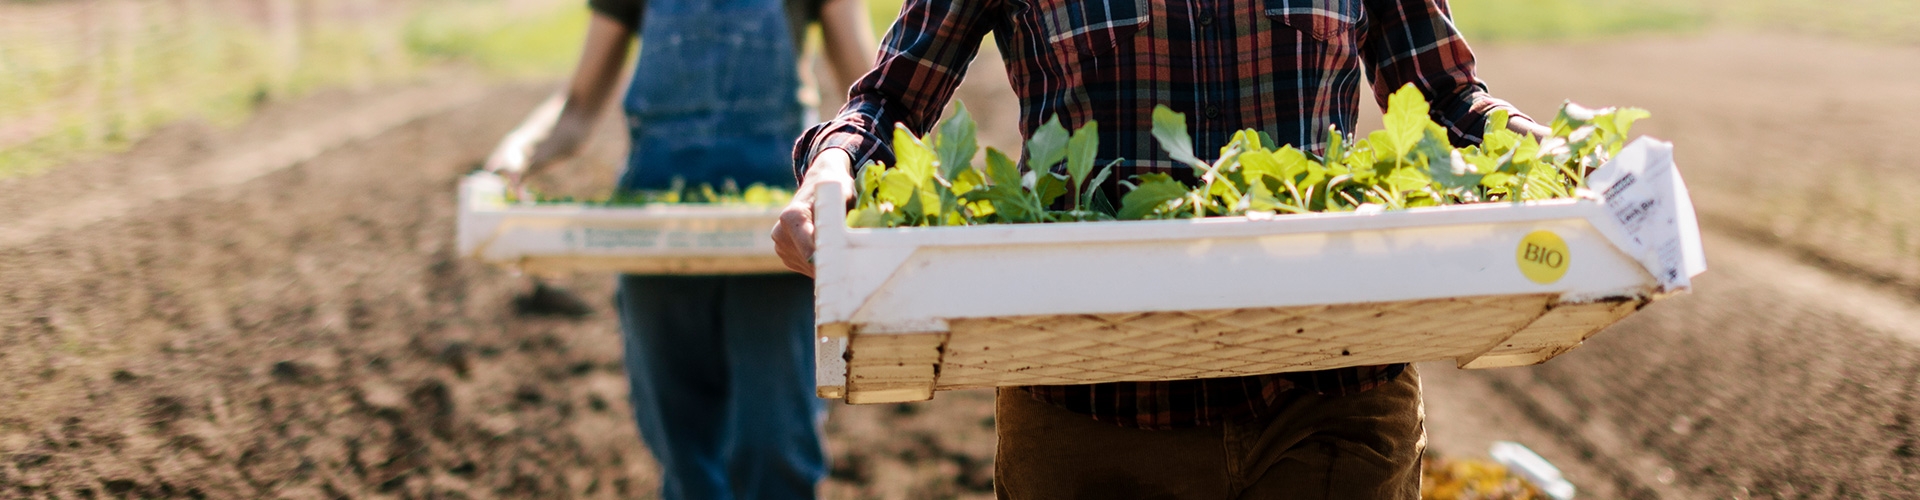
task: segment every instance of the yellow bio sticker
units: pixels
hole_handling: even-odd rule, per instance
[[[1530,233],[1521,240],[1516,253],[1516,261],[1521,272],[1530,280],[1540,284],[1552,284],[1564,277],[1570,264],[1570,252],[1564,240],[1551,231],[1540,230]]]

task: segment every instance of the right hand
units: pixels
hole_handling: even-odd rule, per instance
[[[851,173],[852,158],[846,151],[831,147],[817,154],[810,165],[790,204],[783,210],[771,234],[778,255],[789,269],[810,277],[814,276],[813,256],[815,249],[813,208],[820,186],[831,183],[840,185],[845,202],[852,200],[855,193]]]
[[[511,179],[519,177],[525,172],[530,161],[535,142],[522,135],[516,134],[510,134],[501,141],[485,161],[484,169]]]

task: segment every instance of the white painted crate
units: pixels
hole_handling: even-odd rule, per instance
[[[583,271],[622,272],[640,274],[751,274],[788,272],[775,253],[769,235],[781,208],[725,205],[659,204],[636,207],[615,207],[580,204],[511,204],[506,201],[504,182],[496,175],[481,172],[462,180],[457,235],[459,252],[472,258],[536,273]]]
[[[1567,351],[1653,300],[1690,289],[1690,278],[1706,269],[1691,204],[1672,160],[1671,144],[1642,138],[1590,177],[1593,193],[1584,198],[1519,204],[1478,204],[1397,211],[1186,220],[892,229],[845,229],[845,207],[833,202],[817,204],[817,387],[821,397],[843,397],[853,404],[928,400],[937,389],[1207,378],[1449,359],[1468,369],[1537,364]],[[1539,282],[1522,272],[1523,263],[1544,272]]]

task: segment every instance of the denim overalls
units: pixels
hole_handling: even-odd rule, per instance
[[[662,499],[811,499],[826,470],[819,430],[824,418],[824,403],[813,395],[812,281],[798,274],[737,276],[621,276],[616,297],[625,336],[632,405],[642,437],[663,469]],[[732,179],[743,187],[755,182],[791,187],[790,151],[808,113],[798,101],[797,56],[783,0],[648,0],[640,34],[640,54],[625,102],[633,147],[621,184],[625,189],[662,189],[677,175],[693,186]]]

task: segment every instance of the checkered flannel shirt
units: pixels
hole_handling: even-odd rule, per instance
[[[1186,114],[1198,155],[1211,156],[1242,128],[1260,129],[1278,142],[1316,152],[1323,151],[1331,128],[1354,130],[1363,75],[1380,105],[1399,87],[1412,83],[1430,98],[1433,116],[1459,145],[1478,143],[1486,116],[1496,109],[1519,110],[1491,96],[1475,74],[1473,54],[1453,25],[1445,0],[908,0],[885,38],[875,68],[852,87],[849,102],[834,119],[811,128],[795,145],[795,174],[800,175],[815,153],[832,147],[848,151],[857,165],[893,159],[885,139],[898,122],[923,135],[934,126],[988,33],[992,33],[1021,106],[1020,129],[1025,137],[1056,115],[1069,130],[1097,120],[1102,132],[1096,165],[1121,162],[1102,189],[1115,201],[1122,195],[1117,181],[1141,173],[1164,172],[1191,183],[1195,178],[1190,168],[1176,164],[1151,138],[1151,109],[1161,103]],[[1229,419],[1257,416],[1293,390],[1341,394],[1368,390],[1404,372],[1404,364],[1290,374],[1167,382],[1134,382],[1026,388],[1040,400],[1122,426],[1157,429],[1213,425]]]

